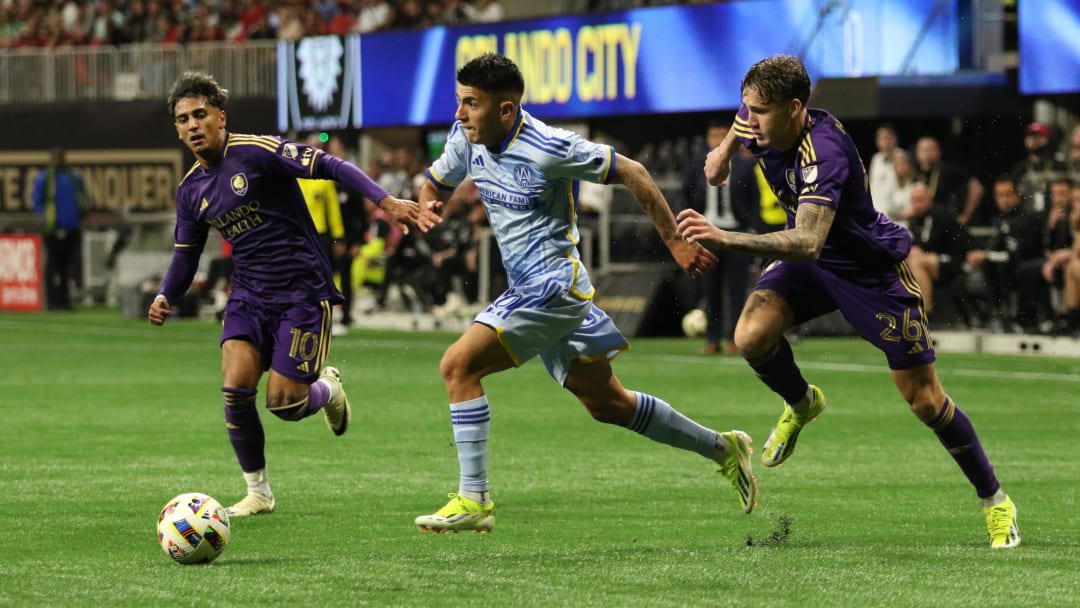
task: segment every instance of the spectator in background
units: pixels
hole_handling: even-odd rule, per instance
[[[394,17],[394,10],[392,6],[384,0],[362,0],[358,19],[354,23],[351,30],[354,33],[368,33],[388,29]]]
[[[905,216],[905,223],[912,235],[912,246],[907,262],[921,289],[925,313],[929,318],[934,310],[934,293],[939,285],[947,288],[958,280],[962,280],[963,268],[967,254],[973,247],[973,242],[968,232],[951,213],[935,204],[926,185],[920,183],[913,186],[910,191],[909,209]]]
[[[898,149],[898,138],[895,128],[889,123],[883,123],[877,127],[875,135],[875,144],[877,150],[871,159],[869,167],[869,175],[871,195],[879,209],[887,214],[891,219],[895,219],[894,215],[881,208],[894,199],[894,193],[897,188],[897,176],[894,167],[895,153]]]
[[[722,186],[709,185],[699,163],[687,162],[682,182],[682,209],[692,209],[702,214],[714,225],[725,230],[740,232],[753,232],[760,210],[755,171],[756,162],[750,153],[746,152],[733,157],[731,176]],[[735,323],[746,299],[749,270],[753,257],[739,252],[719,250],[714,252],[718,259],[716,266],[698,281],[704,293],[705,309],[707,321],[706,342],[700,354],[709,355],[718,353],[735,354],[733,339]],[[706,153],[722,143],[730,130],[726,124],[715,123],[708,126],[705,139]]]
[[[985,212],[980,213],[979,208],[984,191],[984,187],[979,181],[955,165],[943,160],[939,142],[932,136],[924,136],[916,143],[916,179],[927,186],[934,201],[942,205],[953,214],[961,225],[986,223]]]
[[[1016,183],[1020,194],[1033,211],[1041,212],[1045,209],[1049,194],[1049,183],[1066,170],[1064,159],[1055,153],[1050,143],[1051,135],[1050,128],[1046,125],[1038,122],[1027,125],[1024,132],[1024,140],[1025,155],[1012,166],[1011,174]]]
[[[895,148],[892,154],[893,158],[891,163],[895,181],[881,194],[884,198],[878,199],[876,194],[872,194],[876,208],[898,224],[905,225],[909,214],[913,190],[917,184],[914,160],[909,152],[901,148]]]
[[[1043,238],[1043,256],[1032,258],[1021,263],[1017,270],[1017,281],[1021,311],[1028,311],[1025,316],[1030,320],[1029,325],[1037,322],[1040,332],[1049,334],[1053,329],[1055,320],[1050,297],[1050,288],[1063,289],[1066,269],[1073,257],[1073,233],[1070,222],[1072,180],[1059,176],[1050,182],[1050,206],[1042,215],[1045,219]]]
[[[1018,333],[1025,331],[1025,325],[1034,325],[1033,321],[1025,316],[1028,310],[1013,311],[1012,300],[1017,297],[1022,309],[1026,299],[1034,294],[1017,294],[1017,271],[1024,261],[1042,258],[1045,227],[1045,217],[1030,210],[1022,201],[1015,179],[1010,175],[1004,175],[994,180],[993,197],[998,212],[994,223],[995,236],[986,249],[973,250],[968,257],[969,265],[981,269],[989,288],[990,330],[995,333],[1002,333],[1008,330]]]
[[[1070,172],[1074,183],[1080,184],[1080,123],[1072,129],[1065,155],[1065,160],[1068,171]]]
[[[502,21],[505,17],[503,8],[497,0],[475,0],[472,2],[465,2],[461,7],[470,21],[480,23],[492,23]]]
[[[35,179],[31,193],[34,209],[43,219],[42,232],[46,258],[45,269],[46,304],[48,310],[73,310],[70,284],[77,281],[81,248],[81,221],[89,208],[90,204],[82,176],[68,167],[66,163],[66,150],[60,147],[53,149],[50,163]]]
[[[1055,326],[1055,333],[1080,337],[1080,182],[1074,182],[1071,192],[1071,205],[1069,217],[1069,224],[1073,237],[1072,255],[1065,267],[1063,297],[1065,310],[1063,316]]]

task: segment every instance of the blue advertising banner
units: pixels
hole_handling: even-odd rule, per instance
[[[609,13],[362,35],[360,41],[361,78],[355,80],[353,126],[366,127],[443,124],[451,122],[455,107],[454,72],[468,60],[487,51],[509,55],[521,68],[526,81],[525,102],[532,112],[547,119],[613,115],[703,111],[736,108],[740,102],[739,79],[753,63],[772,54],[787,53],[803,57],[812,78],[910,74],[951,74],[959,68],[957,0],[744,0],[717,4],[646,8]]]
[[[1018,4],[1019,52],[1019,81],[1020,91],[1025,94],[1047,94],[1080,92],[1080,0],[1040,0],[1036,2],[1028,0]]]

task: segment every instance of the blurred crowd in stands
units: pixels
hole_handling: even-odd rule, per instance
[[[1080,336],[1080,125],[1065,133],[1055,126],[1036,122],[1021,126],[1023,149],[1014,151],[1012,168],[985,183],[967,172],[961,159],[943,158],[940,142],[927,134],[905,143],[890,124],[881,124],[876,131],[876,151],[870,156],[869,173],[872,195],[879,210],[910,229],[915,244],[908,263],[923,289],[925,303],[931,318],[955,318],[958,323],[999,333],[1033,333]]]
[[[0,48],[43,48],[88,45],[118,45],[132,43],[179,43],[268,39],[296,40],[312,35],[364,33],[387,30],[501,21],[508,16],[498,0],[213,0],[206,2],[191,0],[0,0]],[[537,15],[561,12],[595,12],[655,5],[688,3],[656,0],[572,0],[560,2],[535,2]]]
[[[1056,125],[1033,123],[1016,127],[1023,130],[1023,149],[1015,150],[1012,170],[995,177],[971,175],[962,158],[946,158],[936,137],[920,133],[902,133],[887,123],[877,127],[875,150],[864,150],[873,197],[881,212],[909,227],[916,245],[908,262],[923,288],[927,312],[942,323],[1005,332],[1080,335],[1080,126],[1067,132]],[[508,16],[498,0],[95,0],[0,0],[0,49],[101,45],[298,38],[319,34],[341,34],[505,20]],[[344,191],[339,194],[345,234],[335,239],[347,244],[337,263],[349,266],[347,291],[369,294],[354,306],[355,310],[385,308],[389,297],[413,310],[435,310],[448,304],[476,304],[478,261],[485,219],[474,189],[462,188],[448,209],[449,220],[436,233],[420,238],[404,234],[381,217],[377,208]],[[677,184],[685,168],[699,166],[706,150],[703,135],[647,143],[635,155],[663,183]],[[429,161],[420,151],[398,148],[379,156],[365,168],[395,196],[415,199]],[[617,10],[678,2],[639,0],[566,0],[536,4],[537,14]],[[326,145],[330,154],[347,154],[336,136]],[[499,292],[498,276],[490,296]],[[490,268],[500,270],[497,259]]]

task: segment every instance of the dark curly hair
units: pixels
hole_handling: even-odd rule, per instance
[[[182,98],[195,97],[205,99],[207,104],[218,109],[223,109],[229,95],[228,90],[224,89],[210,74],[197,71],[185,71],[176,80],[173,85],[168,98],[168,105],[170,116],[174,115],[177,102]]]
[[[748,88],[756,89],[765,104],[771,104],[776,101],[799,99],[805,107],[811,92],[811,84],[803,62],[796,57],[788,55],[776,55],[760,61],[753,65],[743,78],[740,91],[744,91]]]
[[[469,61],[456,71],[456,81],[463,85],[473,87],[482,91],[489,92],[512,93],[518,96],[522,95],[524,91],[524,79],[517,65],[511,60],[505,56],[493,53],[486,53]]]

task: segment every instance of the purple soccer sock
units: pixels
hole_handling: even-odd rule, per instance
[[[795,361],[793,352],[786,338],[781,337],[775,349],[763,359],[755,362],[748,361],[758,378],[772,390],[783,398],[787,404],[796,404],[807,396],[809,386]]]
[[[975,489],[979,498],[987,498],[994,495],[1000,487],[991,463],[986,455],[970,420],[963,411],[947,396],[940,412],[927,426],[933,429],[941,443],[945,446]]]
[[[224,412],[228,436],[243,472],[253,472],[265,468],[265,436],[256,405],[257,390],[222,387],[224,398]]]
[[[324,382],[318,380],[310,385],[307,401],[307,411],[304,417],[312,415],[323,409],[330,399],[331,390],[329,386]]]

